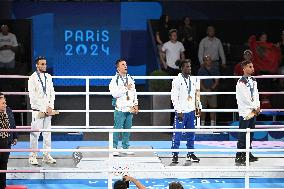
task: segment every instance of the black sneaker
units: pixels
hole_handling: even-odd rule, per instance
[[[258,158],[254,156],[250,153],[249,160],[249,162],[253,162],[258,161]]]
[[[173,155],[172,162],[173,163],[177,164],[178,162],[178,155]]]
[[[235,164],[238,165],[244,166],[246,164],[246,160],[245,157],[241,156],[236,156],[235,160]]]
[[[195,156],[195,154],[187,154],[186,161],[198,162],[201,160]]]

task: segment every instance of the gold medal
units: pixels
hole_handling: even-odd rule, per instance
[[[187,100],[190,101],[192,100],[192,97],[190,96],[188,96]]]
[[[130,98],[131,97],[127,96],[127,100],[130,100]]]

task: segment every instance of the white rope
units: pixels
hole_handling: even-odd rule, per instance
[[[235,92],[200,92],[201,95],[234,95],[237,93]],[[282,92],[259,92],[259,94],[284,94],[283,90]]]
[[[59,112],[66,113],[83,113],[87,112],[96,113],[111,113],[115,111],[113,110],[58,110]],[[222,113],[229,112],[238,112],[238,109],[202,109],[202,112],[218,112]],[[160,109],[158,110],[139,110],[140,113],[146,113],[159,112],[163,113],[162,112],[166,113],[169,112],[174,112],[174,109]],[[284,109],[262,109],[262,112],[284,112]],[[32,110],[13,110],[13,112],[19,112],[17,113],[26,112],[32,112]]]
[[[111,95],[111,93],[109,92],[55,92],[55,95],[100,95],[98,96],[105,95]],[[137,92],[137,95],[142,96],[161,96],[159,95],[166,96],[170,96],[171,94],[171,92]],[[237,93],[235,92],[201,92],[201,95],[234,95]],[[26,92],[3,92],[4,95],[27,95],[30,93]],[[272,94],[270,95],[277,94],[284,94],[283,90],[282,92],[259,92],[259,94]]]
[[[252,172],[257,172],[261,171],[270,172],[281,172],[284,170],[280,168],[279,169],[275,168],[266,168],[268,169],[262,168],[257,168],[247,169],[242,167],[224,168],[210,168],[212,169],[206,168],[199,168],[201,167],[195,168],[191,167],[187,167],[185,168],[174,168],[154,169],[133,169],[128,171],[131,172],[186,172],[190,171],[201,172],[214,172],[218,171],[235,172],[247,172],[245,171]],[[115,173],[119,171],[115,168],[110,170],[106,169],[97,169],[93,170],[89,169],[81,169],[71,168],[69,169],[44,169],[36,170],[38,169],[28,170],[17,170],[13,169],[7,170],[0,170],[0,173],[97,173],[106,172]]]
[[[52,78],[63,79],[111,79],[114,77],[112,76],[52,76]],[[238,79],[242,76],[193,76],[191,77],[202,79],[218,79],[216,78],[223,79]],[[174,76],[131,76],[135,79],[173,79],[176,77]],[[28,79],[29,77],[30,76],[14,75],[0,75],[0,78],[11,78],[24,79]],[[284,75],[260,75],[258,76],[254,76],[254,78],[284,78]]]
[[[173,126],[132,126],[132,129],[169,129],[173,128]],[[197,126],[194,128],[207,129],[219,129],[217,128],[224,129],[231,129],[239,128],[239,126]],[[88,127],[84,126],[64,126],[54,125],[50,127],[52,128],[50,129],[85,129]],[[255,125],[255,128],[284,128],[284,125]],[[94,129],[111,129],[114,127],[112,126],[90,126],[87,128]],[[20,129],[31,129],[31,126],[18,126],[15,128]]]
[[[88,133],[93,132],[99,133],[112,132],[132,132],[136,133],[147,132],[153,132],[157,133],[168,132],[193,132],[197,133],[208,132],[262,132],[266,131],[275,132],[283,132],[284,128],[277,128],[257,129],[207,129],[93,129],[87,128],[89,129],[0,129],[0,132],[71,132],[69,133],[76,132],[84,132]]]
[[[162,169],[151,169],[145,170],[137,169],[129,170],[129,172],[174,172],[172,171],[181,172],[188,172],[188,169],[190,169],[190,171],[203,172],[216,172],[216,170],[219,170],[218,168],[210,168],[212,169],[204,168],[195,168],[191,167],[187,169],[171,169],[167,168],[160,170]],[[223,168],[222,170],[221,168],[220,170],[230,172],[243,172],[247,171],[254,172],[264,171],[275,172],[283,171],[284,170],[280,168],[278,169],[261,169],[256,168],[247,170],[248,169],[242,168]],[[101,169],[103,170],[90,170],[93,172],[109,172],[109,170],[105,170]],[[85,172],[87,173],[91,171],[88,169],[84,170],[77,170],[80,172]],[[118,172],[118,170],[114,169],[110,172]],[[48,172],[51,170],[41,170],[44,172]],[[59,170],[60,171],[69,171],[67,170]],[[59,171],[57,170],[52,170],[55,172]],[[72,173],[71,169],[70,172]],[[75,168],[74,170],[76,170]]]
[[[225,129],[230,128],[239,128],[239,126],[197,126],[194,128],[208,129],[206,128],[211,129],[215,128],[219,128],[223,129],[221,128],[227,128]],[[284,128],[284,125],[255,125],[255,128]]]
[[[107,149],[109,148],[101,149],[84,149],[76,149],[48,149],[18,149],[14,148],[16,149],[0,149],[0,152],[129,152],[127,151],[136,152],[284,152],[284,149],[275,148],[273,149],[236,149],[238,148],[230,149],[131,149]]]

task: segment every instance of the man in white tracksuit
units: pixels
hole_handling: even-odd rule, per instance
[[[54,108],[55,93],[54,89],[51,75],[46,72],[47,63],[45,57],[37,57],[36,62],[36,66],[37,70],[29,77],[28,83],[28,87],[30,102],[32,111],[32,121],[31,125],[32,129],[51,129],[51,115]],[[30,132],[30,149],[38,149],[38,141],[40,132]],[[43,149],[51,149],[51,132],[42,132],[43,140]],[[57,162],[52,158],[48,152],[43,152],[43,162],[52,164]],[[33,165],[38,165],[37,156],[37,152],[32,152],[29,157],[29,163]],[[39,116],[40,112],[45,113],[45,117],[41,118]]]
[[[239,129],[245,129],[247,128],[254,129],[256,120],[255,117],[261,112],[260,107],[259,94],[256,79],[251,76],[254,72],[254,68],[252,63],[250,60],[246,60],[240,63],[243,70],[244,74],[238,81],[236,87],[236,97],[238,106],[239,118]],[[240,132],[238,138],[237,149],[246,149],[246,132]],[[246,161],[246,152],[237,152],[236,154],[235,163],[242,165],[245,165]],[[258,158],[249,153],[249,162],[253,162],[258,160]],[[250,141],[250,148],[252,148],[251,145],[254,134],[255,133],[251,132]]]
[[[200,117],[201,108],[200,97],[200,93],[196,85],[196,79],[190,77],[191,67],[190,60],[185,60],[183,61],[177,61],[176,64],[180,69],[181,71],[176,78],[172,81],[171,98],[174,107],[175,113],[174,125],[174,129],[195,129],[195,122],[196,116]],[[179,149],[181,139],[182,139],[182,132],[174,132],[172,139],[172,149]],[[187,149],[194,149],[195,132],[186,132],[185,134],[187,141]],[[187,161],[198,162],[201,160],[196,157],[194,153],[189,151],[186,158]],[[178,152],[173,152],[173,156],[172,161],[174,163],[178,163]]]
[[[127,72],[127,65],[126,60],[120,59],[116,61],[117,73],[112,79],[109,85],[109,89],[113,97],[112,104],[115,108],[114,115],[114,129],[131,129],[132,125],[133,114],[138,114],[138,102],[137,95],[135,87],[135,83],[133,79]],[[122,145],[123,149],[129,149],[129,144],[130,132],[122,132]],[[121,133],[115,132],[113,135],[113,148],[118,148],[119,134]],[[129,151],[125,153],[128,155],[133,155],[133,152]],[[118,157],[119,153],[118,152],[114,152],[113,155]]]

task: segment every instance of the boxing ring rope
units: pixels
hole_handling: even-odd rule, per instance
[[[168,129],[172,128],[172,126],[132,126],[133,129]],[[53,129],[86,129],[86,127],[84,126],[54,126],[56,125],[50,127]],[[218,128],[225,129],[234,128],[238,128],[238,126],[200,126],[194,128],[208,128],[213,129]],[[284,125],[255,125],[255,128],[284,128]],[[113,128],[113,126],[89,126],[90,129],[104,129]],[[20,129],[28,129],[32,127],[30,126],[18,126],[15,128]]]
[[[93,95],[100,95],[102,96],[107,95],[111,95],[111,93],[109,92],[72,92],[55,92],[56,95],[88,95],[86,94]],[[149,96],[153,96],[157,95],[158,96],[163,95],[168,96],[172,93],[168,92],[137,92],[137,95]],[[200,92],[201,95],[234,95],[237,93],[235,92]],[[28,95],[28,92],[3,92],[4,95]],[[284,94],[284,92],[259,92],[259,94]]]
[[[59,112],[66,113],[82,112],[86,113],[86,125],[85,129],[61,129],[57,128],[36,130],[28,129],[18,129],[0,130],[0,131],[21,132],[109,132],[109,149],[7,149],[2,149],[1,151],[11,151],[15,152],[37,150],[41,152],[63,152],[61,151],[70,152],[109,152],[109,157],[110,161],[113,157],[112,152],[123,152],[128,150],[118,149],[113,149],[112,145],[114,132],[197,132],[246,132],[246,149],[131,149],[131,151],[140,152],[138,151],[149,152],[189,152],[187,151],[198,152],[246,152],[246,163],[245,168],[238,168],[228,169],[220,168],[219,171],[244,171],[245,175],[245,188],[249,188],[249,173],[253,171],[284,171],[280,169],[256,169],[250,168],[249,161],[249,152],[280,152],[284,151],[283,149],[249,149],[250,133],[253,132],[271,131],[278,132],[283,132],[284,130],[280,124],[278,129],[235,129],[233,130],[228,128],[237,128],[235,127],[226,127],[226,130],[222,125],[222,129],[216,129],[220,127],[210,127],[210,129],[201,129],[205,127],[199,125],[201,120],[197,119],[197,130],[193,129],[145,129],[145,127],[140,129],[92,129],[93,127],[89,125],[89,113],[110,113],[115,110],[90,110],[89,101],[90,95],[110,95],[110,92],[90,92],[90,79],[110,79],[114,76],[53,76],[53,78],[60,79],[82,79],[86,80],[86,88],[85,92],[56,92],[56,95],[86,95],[86,110],[59,110]],[[197,81],[199,88],[200,79],[238,79],[240,76],[192,76],[198,79]],[[169,76],[133,76],[134,79],[172,79],[175,77]],[[6,172],[11,171],[17,173],[21,171],[29,173],[36,172],[60,172],[63,170],[6,170],[2,172]],[[113,169],[110,165],[109,168],[105,170],[100,170],[103,172],[108,172],[108,188],[112,188],[112,177]],[[202,112],[237,112],[237,109],[203,109]],[[170,95],[170,92],[138,92],[138,95]],[[235,92],[201,92],[201,95],[216,95],[225,94],[230,95],[235,94]],[[164,109],[160,110],[140,110],[141,113],[162,112],[173,112],[173,109]],[[0,75],[0,78],[4,78],[27,79],[29,76]],[[255,78],[284,78],[284,75],[266,75],[264,76],[255,76]],[[4,92],[5,95],[28,95],[28,92]],[[190,169],[194,171],[216,171],[216,168],[212,169],[199,169]],[[260,92],[260,94],[284,94],[284,92]],[[263,111],[283,111],[284,109],[263,109]],[[14,110],[14,112],[33,112],[30,110]],[[64,171],[77,172],[81,171],[75,169],[73,170],[66,170]],[[179,169],[165,169],[168,171],[179,171]],[[145,172],[145,170],[130,170],[132,171],[141,172]],[[151,170],[151,172],[160,172],[161,170]],[[90,172],[90,170],[81,170],[83,172]],[[186,171],[186,169],[180,169],[180,171]],[[163,126],[168,128],[170,126]],[[93,172],[99,172],[97,170]]]
[[[60,170],[56,169],[50,169],[30,170],[24,170],[26,169],[20,170],[0,170],[0,173],[98,173],[109,172],[109,170],[105,169],[95,169],[97,170],[81,169],[80,170],[73,168],[75,169],[67,169],[69,170],[63,169]],[[255,168],[247,170],[248,169],[242,168],[229,168],[231,169],[226,168],[219,169],[217,169],[217,170],[221,171],[236,172],[247,172],[245,171],[252,172],[264,171],[271,172],[279,172],[284,170],[275,169],[263,168]],[[129,172],[170,172],[174,170],[175,171],[180,172],[185,172],[189,170],[184,169],[173,169],[173,170],[169,169],[165,168],[167,169],[160,170],[156,170],[152,169],[144,170],[133,169]],[[216,172],[216,170],[216,168],[212,169],[200,168],[192,168],[190,169],[191,171],[202,172],[204,171],[209,172]],[[116,171],[117,170],[113,170],[112,173]]]
[[[109,172],[109,170],[105,169],[97,169],[95,170],[83,169],[77,170],[79,169],[70,169],[66,170],[62,169],[61,170],[55,169],[51,169],[31,170],[26,170],[22,169],[24,170],[0,170],[0,173],[98,173]],[[205,171],[208,172],[216,172],[216,170],[222,171],[233,172],[247,172],[245,171],[252,172],[264,171],[269,172],[279,172],[284,170],[275,169],[263,168],[255,168],[247,170],[246,168],[229,168],[231,169],[225,168],[220,169],[213,168],[215,169],[197,168],[191,168],[190,171],[201,172]],[[174,171],[179,172],[185,172],[189,170],[183,169],[176,169],[170,170],[172,169],[155,170],[153,169],[145,170],[132,169],[132,170],[128,172],[170,172],[174,170]],[[110,173],[112,173],[116,172],[116,170],[114,170]]]
[[[82,132],[91,133],[89,132],[105,133],[107,132],[111,134],[115,132],[133,132],[137,133],[146,132],[152,132],[156,133],[167,132],[193,132],[197,133],[205,131],[209,131],[214,132],[218,131],[227,132],[246,132],[248,136],[250,132],[261,132],[265,131],[276,132],[284,132],[284,128],[278,129],[252,129],[246,128],[248,129],[238,129],[234,130],[230,129],[197,129],[199,130],[193,129],[101,129],[97,130],[93,129],[0,129],[0,132],[58,132]],[[131,151],[138,152],[186,152],[190,151],[195,152],[283,152],[284,149],[131,149]],[[125,152],[130,150],[122,149],[116,149],[110,148],[112,149],[0,149],[0,152],[30,152],[34,151],[41,152]]]
[[[87,112],[92,113],[111,113],[115,111],[113,110],[58,110],[59,112],[64,113],[83,113]],[[224,112],[238,112],[238,109],[202,109],[202,112]],[[139,110],[139,112],[144,113],[164,112],[166,113],[169,112],[174,112],[174,110],[172,109],[161,109],[159,110]],[[262,109],[262,112],[270,111],[269,112],[273,111],[275,112],[284,111],[284,109]],[[32,110],[13,110],[13,112],[32,112]]]

